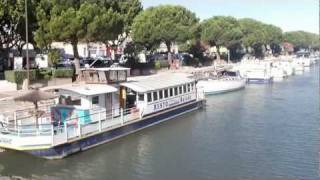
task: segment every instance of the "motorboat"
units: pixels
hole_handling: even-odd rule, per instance
[[[210,76],[201,80],[197,82],[197,87],[203,89],[204,93],[207,95],[217,94],[229,92],[234,91],[245,88],[246,82],[246,80],[239,75],[241,74],[237,71],[224,71],[217,74],[219,75],[214,76]]]

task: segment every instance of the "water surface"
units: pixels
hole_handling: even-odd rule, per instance
[[[210,96],[207,101],[207,107],[202,110],[190,113],[153,127],[141,131],[123,138],[62,160],[50,161],[11,151],[0,153],[0,177],[4,178],[41,179],[160,179],[272,179],[280,178],[307,179],[318,179],[319,165],[319,140],[320,130],[319,121],[320,117],[319,106],[319,71],[317,66],[302,75],[293,76],[286,80],[268,85],[248,85],[245,90],[227,94]]]

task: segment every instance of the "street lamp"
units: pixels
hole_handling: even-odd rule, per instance
[[[26,27],[25,25],[26,33],[26,56],[27,72],[27,88],[29,88],[30,78],[30,71],[29,73],[30,69],[29,56],[29,47],[28,32],[28,15],[27,0],[25,0],[25,21]]]

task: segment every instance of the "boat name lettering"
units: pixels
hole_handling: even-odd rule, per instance
[[[161,102],[154,104],[154,111],[155,111],[159,110],[164,109],[175,106],[184,102],[190,101],[192,99],[191,95],[186,95],[188,96],[183,96],[176,98],[174,98],[174,99]]]

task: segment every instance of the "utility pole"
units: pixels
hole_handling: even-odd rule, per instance
[[[25,0],[25,21],[26,27],[25,25],[26,33],[26,56],[27,72],[27,88],[29,88],[30,78],[30,70],[29,55],[29,47],[28,32],[28,15],[27,0]]]

